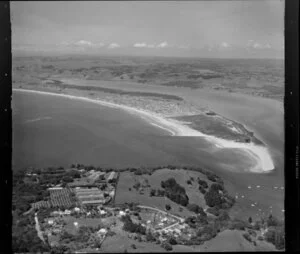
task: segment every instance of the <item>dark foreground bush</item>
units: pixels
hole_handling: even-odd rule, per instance
[[[244,233],[243,236],[247,241],[252,242],[252,240],[249,234],[248,233]]]
[[[245,230],[246,227],[247,229],[248,225],[245,221],[239,220],[234,220],[230,222],[229,225],[229,229],[232,230]]]
[[[265,235],[265,240],[275,245],[275,247],[279,250],[283,250],[285,247],[285,238],[284,229],[281,227],[273,227],[269,228]]]
[[[169,251],[173,250],[173,249],[172,245],[166,242],[165,242],[160,246],[163,248],[167,251]]]

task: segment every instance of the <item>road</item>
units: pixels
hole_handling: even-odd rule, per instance
[[[37,215],[37,213],[35,213],[35,223],[36,223],[35,227],[37,231],[38,236],[45,244],[45,240],[44,238],[41,230],[40,227]]]
[[[184,222],[185,219],[180,217],[164,211],[157,208],[147,206],[139,205],[136,207],[147,209],[153,210],[159,212],[160,212],[167,215],[172,217],[175,218],[181,222]]]
[[[173,224],[161,229],[157,230],[157,232],[162,232],[160,231],[166,230],[175,226],[179,224],[179,222],[177,222]]]

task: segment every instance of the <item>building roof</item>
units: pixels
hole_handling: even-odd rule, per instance
[[[104,201],[102,198],[101,200],[99,199],[97,200],[90,200],[82,201],[82,204],[90,204],[103,203]]]
[[[78,196],[78,199],[82,201],[83,200],[99,199],[103,199],[105,197],[102,195],[90,195],[88,196]]]
[[[109,180],[113,180],[116,176],[117,178],[117,173],[113,171],[112,171],[109,176],[108,179]]]

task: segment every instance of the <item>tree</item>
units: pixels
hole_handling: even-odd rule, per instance
[[[140,182],[138,182],[134,184],[133,187],[134,188],[137,190],[139,189],[141,185]]]
[[[199,191],[204,195],[206,194],[206,190],[200,185],[199,187]]]
[[[270,214],[267,220],[267,226],[269,227],[273,226],[277,226],[278,225],[278,221],[274,216],[273,218],[272,214]]]
[[[62,180],[64,183],[68,183],[73,182],[73,178],[69,176],[64,176],[62,179]]]
[[[222,186],[222,185],[217,183],[213,183],[210,187],[211,190],[217,191],[221,190],[222,192],[224,190],[224,186]]]
[[[214,187],[211,186],[209,190],[204,196],[206,203],[208,206],[213,207],[221,205],[224,201],[221,194],[220,195],[219,191],[216,186]]]
[[[154,242],[156,239],[151,232],[148,232],[146,236],[146,241],[150,242]]]
[[[162,247],[163,248],[168,251],[171,251],[173,249],[171,245],[168,243],[166,242],[161,245]]]
[[[170,237],[168,242],[172,245],[176,245],[177,243],[176,239],[174,237]]]
[[[171,207],[168,203],[165,207],[167,211],[171,210]]]
[[[174,178],[169,178],[168,180],[164,181],[161,182],[161,187],[164,188],[165,192],[165,194],[168,198],[174,202],[179,204],[183,206],[186,206],[188,203],[189,199],[184,188],[180,185],[178,184]]]
[[[227,211],[220,209],[222,210],[219,210],[218,220],[221,221],[226,221],[230,219],[229,215]]]
[[[201,187],[206,189],[207,187],[208,189],[208,186],[207,182],[198,178],[198,183],[200,188],[201,185]]]
[[[214,216],[219,216],[219,210],[215,207],[209,207],[206,211],[211,214],[216,215]]]
[[[150,196],[155,196],[156,192],[155,189],[151,189],[150,194]]]
[[[251,225],[252,221],[252,217],[249,217],[248,220],[248,221]]]
[[[200,212],[200,207],[196,204],[188,204],[187,207],[187,209],[197,214]]]

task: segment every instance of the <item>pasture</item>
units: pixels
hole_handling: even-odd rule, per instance
[[[177,215],[185,217],[190,216],[195,214],[185,208],[179,205],[165,197],[150,196],[151,189],[162,189],[160,185],[161,181],[165,181],[169,178],[173,177],[176,181],[178,183],[184,187],[189,198],[189,203],[193,203],[198,205],[204,208],[206,207],[206,203],[203,196],[198,189],[199,187],[197,180],[198,177],[203,180],[205,180],[210,186],[211,182],[205,176],[199,172],[193,171],[189,171],[181,169],[172,170],[168,169],[160,169],[162,170],[157,170],[151,175],[143,174],[145,175],[136,175],[132,172],[121,172],[119,182],[117,187],[115,203],[118,204],[136,202],[142,205],[154,207],[165,211],[165,207],[168,203],[171,207],[170,212]],[[142,184],[142,182],[148,181],[150,187],[142,187],[143,191],[142,192],[143,194],[140,193],[140,189],[136,190],[133,186],[138,182]],[[192,184],[187,184],[187,181],[191,179],[193,178]]]

